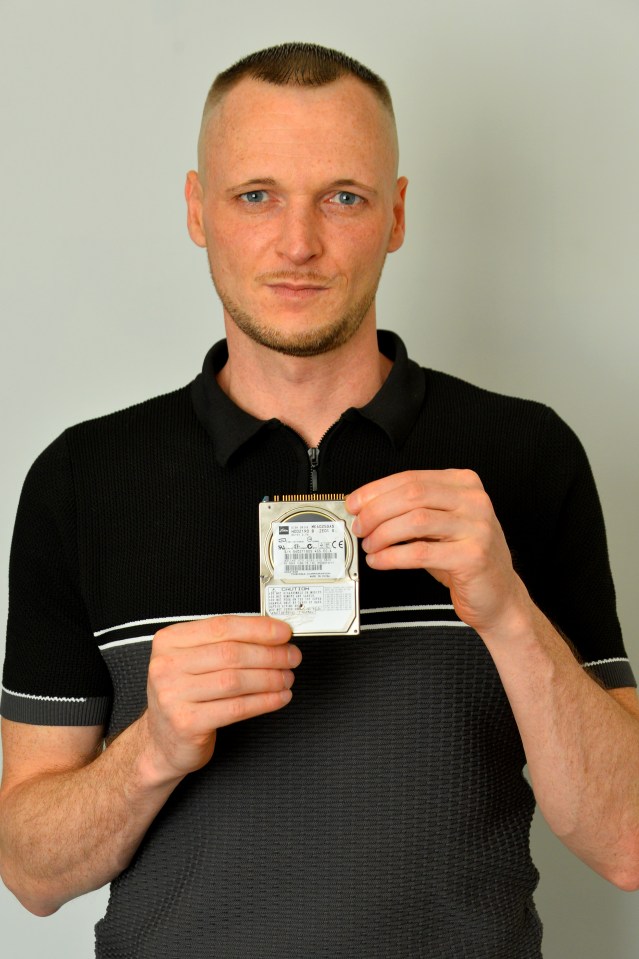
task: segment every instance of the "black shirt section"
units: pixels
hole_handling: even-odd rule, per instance
[[[212,762],[182,782],[155,819],[131,864],[113,884],[108,913],[97,927],[97,956],[104,959],[276,957],[280,959],[410,959],[419,955],[450,959],[539,959],[541,931],[532,900],[537,877],[527,845],[534,800],[522,774],[525,757],[510,706],[482,639],[455,616],[448,591],[423,570],[378,572],[360,563],[362,624],[359,637],[304,637],[292,703],[283,710],[220,730]],[[236,407],[219,389],[214,377],[225,361],[225,345],[217,344],[193,385],[68,430],[38,458],[24,483],[10,561],[10,600],[2,711],[11,720],[49,724],[102,724],[114,734],[136,719],[145,705],[147,668],[153,634],[169,623],[227,613],[256,613],[259,609],[258,503],[265,495],[308,492],[308,454],[303,439],[277,420],[259,421]],[[345,411],[321,443],[318,492],[348,492],[374,479],[404,470],[462,468],[476,470],[490,496],[520,573],[536,602],[572,642],[586,665],[608,686],[633,685],[616,614],[601,511],[587,458],[573,433],[547,406],[501,396],[411,363],[397,337],[381,333],[379,346],[395,363],[383,387],[366,408]]]

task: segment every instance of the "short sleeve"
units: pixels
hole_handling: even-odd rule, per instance
[[[590,465],[582,444],[574,433],[552,410],[548,409],[543,441],[540,445],[539,481],[561,491],[552,540],[548,545],[548,553],[543,564],[546,569],[545,586],[540,590],[539,605],[574,647],[584,667],[607,688],[637,685],[625,650],[616,608],[616,600],[608,553],[604,520],[598,494]]]
[[[27,475],[20,498],[12,542],[9,569],[9,606],[6,655],[4,666],[0,711],[6,719],[40,725],[96,725],[105,723],[109,715],[112,693],[110,678],[95,641],[82,596],[77,551],[76,516],[72,471],[64,433],[40,455]]]

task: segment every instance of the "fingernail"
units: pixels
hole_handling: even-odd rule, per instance
[[[352,527],[353,533],[356,535],[360,535],[361,526],[360,522],[359,517],[356,517],[353,522]]]
[[[280,697],[283,704],[290,702],[292,698],[292,693],[290,689],[285,689],[280,692]]]
[[[288,653],[289,664],[293,667],[297,666],[301,663],[302,657],[301,651],[297,647],[293,646],[289,646]]]
[[[285,636],[289,638],[292,632],[290,625],[281,620],[275,619],[271,619],[271,634],[273,638],[279,639]]]
[[[283,670],[282,674],[285,687],[288,689],[292,686],[295,679],[294,673],[290,670]]]

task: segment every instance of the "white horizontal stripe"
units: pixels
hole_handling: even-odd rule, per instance
[[[238,613],[218,614],[196,614],[184,616],[162,617],[129,622],[97,631],[93,634],[95,638],[124,629],[153,624],[199,621],[224,615],[249,616],[260,614],[257,612],[242,612]],[[401,612],[432,610],[454,610],[453,604],[427,604],[429,605],[396,606],[361,609],[359,613],[368,615]],[[111,648],[116,646],[148,641],[153,636],[144,636],[123,640],[110,642],[99,646],[101,650]],[[457,621],[440,622],[434,621],[430,623],[419,622],[411,623],[387,624],[378,628],[387,628],[391,626],[454,625],[466,625]],[[371,628],[369,625],[361,628]]]
[[[47,696],[27,694],[10,690],[2,685],[2,690],[6,693],[13,696],[32,700],[52,702],[71,702],[84,703],[88,700],[86,698]]]
[[[451,626],[456,627],[468,625],[459,621],[427,621],[425,622],[413,622],[382,624],[369,624],[360,626],[360,630],[384,629],[406,627],[418,627]],[[131,645],[145,642],[149,642],[153,640],[153,635],[113,641],[97,647],[102,651],[113,648]]]
[[[153,635],[148,635],[146,636],[136,637],[128,639],[118,640],[106,643],[98,646],[101,651],[116,647],[124,646],[146,642],[150,642],[154,639]]]
[[[97,638],[108,633],[118,631],[122,629],[148,625],[156,623],[167,623],[197,621],[224,615],[250,616],[259,614],[259,612],[243,612],[239,613],[217,614],[197,614],[182,616],[164,617],[133,621],[96,631],[93,635]],[[420,610],[455,609],[451,604],[434,604],[432,605],[397,606],[363,609],[359,612],[366,614]]]
[[[468,625],[461,621],[450,621],[418,621],[376,624],[368,624],[360,626],[360,630],[397,629],[399,628],[442,627],[462,627],[470,629]]]
[[[582,663],[582,667],[590,667],[608,664],[618,662],[629,662],[629,659],[626,657],[617,657],[615,658],[610,658],[594,661]]]
[[[122,629],[160,623],[186,622],[202,620],[223,615],[229,615],[244,616],[259,615],[259,612],[241,612],[243,613],[221,614],[198,614],[183,616],[178,616],[155,618],[129,622],[104,629],[94,632],[94,637],[97,638],[107,633],[117,631]]]
[[[376,624],[365,624],[360,626],[360,630],[424,627],[428,628],[446,626],[472,628],[461,621],[419,621]],[[101,651],[117,647],[153,641],[153,635],[149,635],[122,640],[118,640],[103,644],[98,647]],[[581,664],[584,668],[619,662],[629,662],[628,657],[616,657],[589,662]],[[48,697],[26,696],[28,694],[14,693],[2,687],[7,692],[13,695],[36,699],[59,699],[56,697]],[[434,607],[401,607],[406,609],[417,608],[450,608],[446,606]],[[81,699],[75,700],[62,698],[61,701],[74,701],[85,702]],[[388,610],[396,611],[402,608],[389,607]],[[361,610],[361,612],[373,612],[373,610]],[[252,614],[238,614],[242,615],[254,615]],[[158,619],[151,622],[159,622]]]
[[[450,604],[432,604],[430,605],[400,606],[385,607],[365,609],[361,609],[361,614],[369,614],[393,612],[398,612],[416,610],[453,610],[454,606]]]

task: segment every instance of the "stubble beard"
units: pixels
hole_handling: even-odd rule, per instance
[[[305,331],[287,334],[276,328],[259,321],[256,317],[248,313],[230,298],[217,282],[211,269],[211,277],[215,288],[225,310],[239,329],[252,340],[258,344],[281,354],[298,357],[308,357],[320,355],[335,350],[348,342],[359,329],[364,319],[374,303],[381,275],[381,269],[372,287],[348,310],[335,320],[324,325]]]

